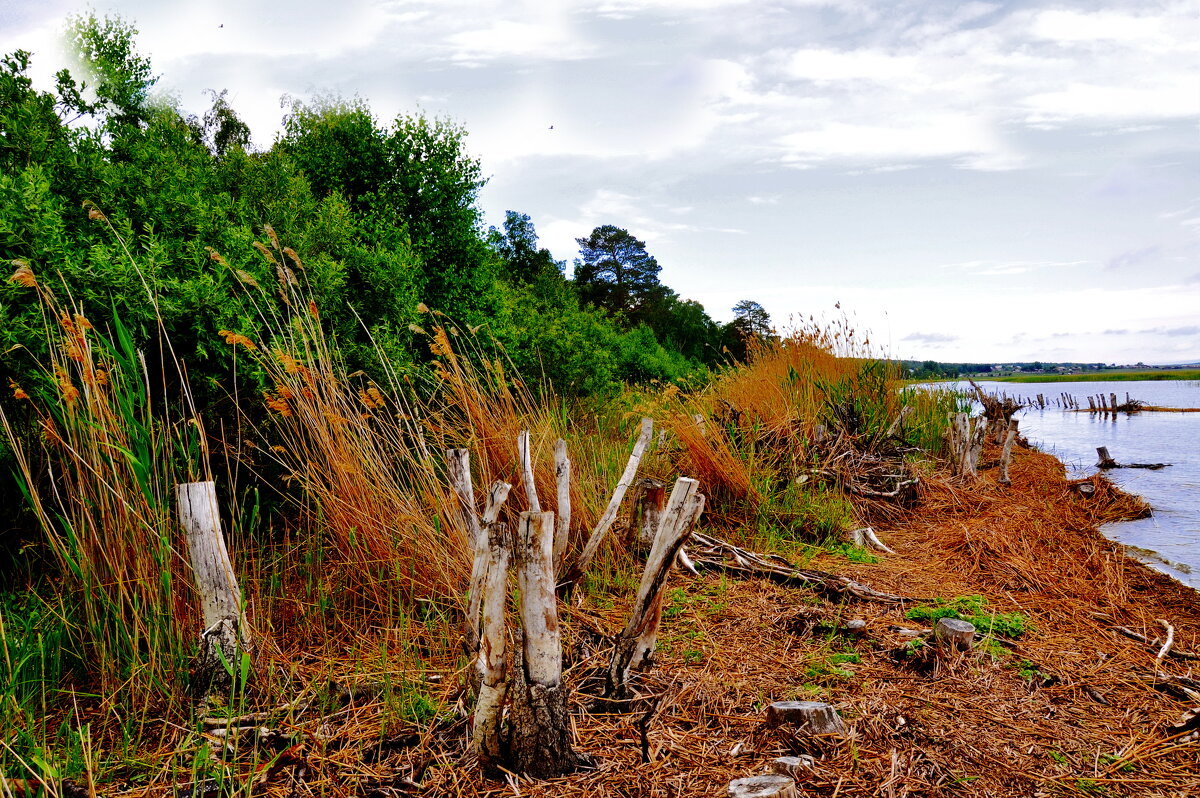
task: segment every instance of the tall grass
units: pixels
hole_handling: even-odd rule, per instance
[[[81,308],[69,299],[60,300],[26,269],[25,284],[34,289],[43,306],[44,332],[51,347],[40,385],[12,386],[16,396],[27,401],[39,438],[35,447],[20,436],[7,417],[1,419],[16,456],[22,487],[42,529],[48,551],[73,589],[70,605],[78,615],[70,629],[89,666],[99,674],[106,691],[120,686],[137,700],[172,692],[193,648],[192,593],[173,505],[173,484],[198,477],[204,442],[197,418],[165,418],[165,408],[176,404],[165,393],[161,364],[150,364],[135,347],[131,333],[115,316],[108,334],[95,329]]]

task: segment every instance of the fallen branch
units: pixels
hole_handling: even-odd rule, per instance
[[[895,604],[924,600],[882,592],[843,576],[818,570],[797,568],[784,558],[777,555],[758,554],[705,534],[693,532],[692,539],[698,547],[691,555],[696,568],[706,568],[744,576],[764,576],[782,584],[805,586],[836,598],[852,597],[861,600]]]

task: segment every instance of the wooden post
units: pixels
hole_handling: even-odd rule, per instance
[[[197,684],[202,690],[214,685],[230,685],[240,666],[242,652],[247,648],[241,605],[241,595],[222,534],[215,485],[213,481],[178,484],[176,492],[180,521],[185,531],[197,590],[201,600],[204,628],[201,634],[201,646],[197,671]]]
[[[639,464],[652,436],[653,428],[652,418],[643,418],[641,424],[641,433],[632,451],[627,465],[601,518],[592,532],[579,559],[572,570],[571,577],[564,581],[568,585],[572,585],[580,579],[598,550],[606,533],[616,518],[619,507],[629,486],[633,482]]]
[[[528,430],[522,430],[518,437],[518,450],[522,471],[522,479],[530,512],[540,513],[541,509],[537,494],[531,457],[530,446],[530,435]]]
[[[506,524],[495,523],[487,527],[487,543],[484,555],[486,564],[485,575],[482,585],[482,631],[476,665],[479,687],[472,732],[473,745],[481,766],[487,771],[495,771],[505,758],[506,753],[501,732],[503,709],[508,687],[505,678],[505,652],[507,636],[504,617],[507,594],[507,576],[511,547]]]
[[[609,669],[605,692],[608,697],[623,698],[629,694],[628,683],[632,672],[647,669],[651,664],[661,617],[661,596],[670,567],[691,531],[692,526],[703,511],[705,499],[698,492],[698,481],[681,476],[676,482],[655,536],[628,622],[617,640]]]
[[[1018,432],[1018,419],[1010,419],[1007,426],[1007,432],[1004,443],[1001,460],[1001,471],[999,479],[999,483],[1005,485],[1011,484],[1011,480],[1009,474],[1013,448]]]
[[[1114,392],[1110,394],[1110,404],[1113,414],[1115,415],[1118,407],[1117,394]]]
[[[568,543],[571,517],[570,478],[570,461],[565,440],[557,439],[555,447],[555,462],[557,509],[556,527],[553,550],[553,558],[555,574],[559,572]]]
[[[640,482],[641,493],[639,497],[640,513],[640,524],[638,528],[638,542],[643,548],[643,552],[651,547],[660,524],[666,504],[666,493],[664,484],[650,477]]]
[[[577,752],[572,747],[572,726],[568,712],[568,690],[561,678],[561,644],[557,613],[553,567],[554,514],[525,512],[520,517],[515,553],[522,625],[522,666],[514,669],[510,715],[512,763],[517,772],[539,778],[547,778],[573,772],[589,760]]]

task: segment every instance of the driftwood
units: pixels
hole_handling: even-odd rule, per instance
[[[241,595],[220,528],[219,510],[214,481],[178,484],[176,492],[179,516],[186,535],[195,582],[201,601],[204,625],[196,671],[196,685],[202,691],[214,686],[229,687],[240,669],[241,655],[248,649],[241,603]]]
[[[758,576],[768,578],[783,584],[798,585],[814,589],[834,599],[855,598],[861,600],[895,604],[924,600],[881,592],[843,576],[818,570],[797,568],[782,556],[758,554],[705,534],[694,532],[691,537],[696,546],[691,555],[695,568],[717,570],[744,577]]]
[[[698,493],[698,481],[681,477],[676,482],[656,533],[629,620],[617,639],[606,681],[606,697],[625,698],[629,693],[628,683],[633,672],[647,669],[651,664],[661,617],[662,592],[671,565],[704,508],[705,497]]]
[[[795,782],[790,776],[778,774],[767,774],[736,779],[730,782],[727,789],[727,795],[731,798],[795,798],[800,794],[796,791]]]
[[[520,517],[515,551],[522,625],[522,666],[514,669],[514,680],[510,686],[511,762],[517,772],[539,778],[546,778],[570,773],[590,763],[590,759],[574,750],[572,726],[568,711],[569,689],[562,679],[561,637],[558,622],[553,564],[554,517],[552,513],[523,512]]]
[[[624,471],[618,482],[608,505],[586,543],[582,552],[571,573],[561,584],[568,589],[574,586],[586,571],[598,550],[607,532],[615,520],[621,503],[628,488],[632,484],[639,465],[652,436],[654,422],[649,418],[643,418],[641,424],[641,432]]]

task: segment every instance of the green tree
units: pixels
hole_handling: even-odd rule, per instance
[[[503,262],[503,277],[524,283],[531,283],[546,275],[562,275],[566,262],[555,261],[549,250],[538,247],[538,237],[529,215],[508,209],[505,215],[503,234],[494,227],[489,229],[489,239]]]
[[[660,267],[656,259],[647,253],[644,242],[636,238],[626,230],[612,225],[604,225],[595,228],[589,236],[576,239],[582,256],[575,261],[574,281],[578,287],[582,299],[625,319],[632,326],[641,320],[643,308],[663,295],[659,277]]]
[[[137,53],[135,43],[137,30],[118,16],[98,18],[92,13],[68,18],[66,33],[67,45],[78,58],[86,76],[92,80],[98,108],[118,125],[136,125],[146,119],[149,92],[159,79],[153,75],[149,59]]]

